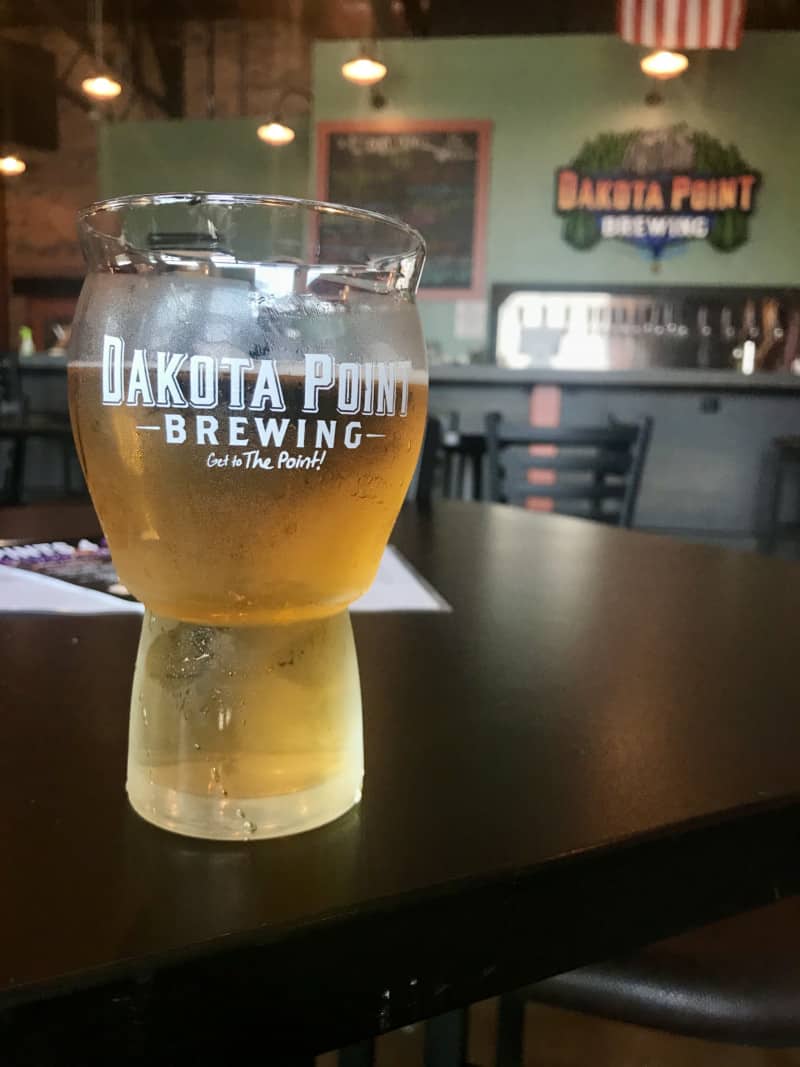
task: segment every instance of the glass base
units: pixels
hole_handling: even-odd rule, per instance
[[[152,784],[146,772],[138,768],[128,773],[127,790],[130,803],[138,814],[161,828],[192,837],[221,840],[254,840],[303,832],[323,825],[341,816],[360,801],[361,794],[361,777],[356,784],[351,775],[342,775],[338,779],[297,793],[268,797],[230,798],[220,801],[213,797],[203,797]]]
[[[312,829],[338,817],[359,801],[363,776],[362,718],[358,670],[349,616],[346,612],[324,619],[284,625],[249,627],[212,627],[164,618],[145,612],[132,693],[127,788],[131,804],[142,817],[164,829],[194,837],[222,840],[249,840],[286,835]]]

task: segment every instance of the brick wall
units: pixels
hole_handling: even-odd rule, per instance
[[[62,94],[58,98],[59,148],[54,152],[20,149],[28,165],[27,173],[17,178],[6,180],[7,233],[10,277],[81,277],[83,266],[75,231],[75,212],[97,198],[97,124],[102,121],[144,118],[148,112],[144,102],[128,91],[117,102],[88,111]],[[41,46],[56,55],[57,75],[79,94],[81,80],[93,73],[93,63],[90,55],[80,50],[76,42],[64,32],[31,27],[9,30],[3,36]],[[148,79],[157,89],[161,89],[153,57],[146,48],[142,60]],[[117,70],[121,54],[118,42],[109,28],[107,52]]]
[[[301,0],[275,0],[269,18],[217,21],[213,25],[213,83],[209,76],[209,23],[194,20],[182,26],[184,53],[184,107],[187,118],[207,117],[211,102],[215,116],[270,115],[287,88],[299,91],[286,97],[282,110],[286,116],[307,112],[311,73],[311,41],[318,36],[362,37],[371,34],[373,25],[369,0],[345,0],[312,8]],[[119,71],[126,90],[117,101],[89,113],[74,100],[60,94],[58,104],[60,147],[55,153],[22,149],[29,170],[19,178],[5,179],[9,273],[11,278],[81,278],[84,269],[74,226],[77,211],[97,198],[97,122],[164,117],[153,101],[136,95],[126,80],[127,56],[112,28],[106,26],[106,54],[113,70]],[[59,29],[21,28],[5,31],[3,36],[42,46],[56,55],[58,75],[79,95],[81,80],[93,72],[91,56],[79,48],[74,38]],[[148,43],[142,45],[138,59],[148,85],[157,92],[163,91],[157,63]],[[26,301],[11,299],[10,340],[15,343],[18,326],[26,320]]]
[[[311,41],[299,20],[270,19],[272,20],[219,21],[214,24],[214,71],[213,78],[215,113],[220,118],[251,114],[268,114],[274,109],[283,90],[287,87],[307,93],[310,87]],[[185,104],[187,117],[202,118],[208,115],[209,85],[207,54],[209,37],[209,24],[190,21],[185,28]],[[308,102],[301,96],[292,96],[286,100],[286,114],[308,111]]]
[[[96,169],[96,124],[73,103],[60,96],[58,104],[60,147],[56,152],[20,150],[28,165],[27,173],[18,178],[6,180],[7,232],[10,276],[65,276],[81,274],[81,259],[75,236],[75,212],[95,197]],[[75,45],[60,31],[42,32],[22,29],[5,35],[40,45],[57,56],[57,70],[63,71],[75,52]],[[69,82],[77,86],[84,74],[85,64],[78,61]]]

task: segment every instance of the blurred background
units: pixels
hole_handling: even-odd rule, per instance
[[[0,345],[6,353],[5,410],[22,401],[27,413],[66,419],[65,350],[84,268],[75,234],[75,212],[97,198],[135,193],[201,190],[310,196],[366,206],[401,216],[423,230],[430,248],[419,301],[431,366],[431,407],[452,440],[479,436],[490,411],[535,428],[652,418],[653,433],[635,516],[640,528],[750,548],[770,543],[791,552],[796,499],[793,456],[777,442],[796,432],[800,376],[800,311],[796,174],[800,9],[793,0],[558,0],[528,6],[475,0],[200,0],[7,0],[0,7]],[[53,422],[48,433],[28,434],[23,465],[6,448],[6,473],[18,468],[6,499],[34,500],[84,489],[69,439]]]
[[[402,217],[425,235],[429,255],[418,299],[430,367],[430,420],[411,494],[516,504],[692,541],[796,558],[800,544],[800,137],[800,2],[794,0],[178,0],[0,0],[0,506],[0,547],[25,536],[14,565],[62,533],[60,502],[89,501],[68,421],[67,351],[85,269],[75,229],[77,211],[99,198],[176,191],[277,194],[343,202]],[[685,612],[649,618],[656,665],[652,703],[643,668],[628,672],[626,655],[639,656],[638,617],[622,618],[616,571],[605,573],[604,541],[574,527],[563,558],[531,522],[530,555],[553,552],[554,587],[564,585],[566,614],[553,609],[578,691],[617,710],[690,698],[704,714],[703,671],[727,698],[742,647],[744,689],[730,721],[794,706],[782,659],[791,630],[764,607],[777,579],[765,564],[763,594],[731,554],[694,554],[700,592],[713,588],[741,626],[741,642],[730,642],[728,679],[706,670],[705,630],[688,667],[674,653],[677,635],[694,634],[695,585],[686,578]],[[561,1012],[537,1003],[525,1011],[527,1065],[715,1064],[778,1067],[800,1063],[799,1053],[723,1047]],[[702,779],[732,781],[759,809],[769,795],[755,790],[736,729],[718,744],[712,718],[700,722],[697,751],[670,726],[647,741],[663,743],[666,770],[682,761]],[[452,557],[481,596],[516,567],[512,540],[486,538],[485,558],[455,543]],[[66,580],[127,594],[113,570],[107,546],[84,540],[65,545],[79,560]],[[421,1026],[387,1034],[377,1045],[378,1067],[423,1062],[425,1035]],[[498,1004],[485,1002],[472,1009],[469,1061],[493,1064]],[[570,625],[572,614],[611,628],[625,653],[619,664],[601,662],[593,631]],[[451,664],[453,672],[507,670],[511,660],[502,632],[486,645],[500,659]],[[590,709],[598,730],[628,738],[635,770],[641,732]],[[50,721],[52,676],[24,657],[42,651],[22,628],[20,663],[41,677]],[[519,699],[520,722],[538,702],[512,675],[505,689]],[[586,770],[592,832],[605,815],[595,804],[596,775]],[[166,233],[161,247],[185,249],[186,234]],[[663,551],[653,539],[638,539],[631,554]],[[495,513],[478,528],[499,531],[506,516]],[[606,760],[627,751],[601,736]],[[330,1053],[320,1064],[367,1062]],[[594,761],[575,743],[585,768]]]

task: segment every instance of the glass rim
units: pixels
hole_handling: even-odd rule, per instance
[[[409,238],[412,245],[405,251],[387,253],[388,257],[424,256],[426,252],[426,243],[421,233],[409,224],[398,218],[368,209],[334,202],[269,194],[196,192],[173,192],[154,194],[129,194],[96,201],[79,210],[77,214],[78,224],[84,224],[99,237],[105,238],[109,236],[91,225],[91,218],[104,212],[116,212],[127,208],[209,204],[213,206],[238,206],[293,208],[305,210],[310,215],[336,215],[387,226]]]

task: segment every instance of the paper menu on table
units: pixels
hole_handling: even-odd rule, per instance
[[[142,614],[144,609],[142,604],[46,575],[10,566],[0,566],[0,612],[34,613],[85,614]]]
[[[0,569],[0,612],[87,614],[141,614],[144,609],[140,603],[79,585],[70,581],[18,567],[2,565]],[[434,612],[451,610],[449,606],[415,571],[397,550],[390,545],[384,553],[374,582],[370,589],[350,607],[352,612]]]
[[[398,611],[421,612],[449,612],[451,608],[438,593],[423,580],[397,549],[390,545],[385,550],[375,579],[369,590],[351,606],[351,612],[375,612]]]

